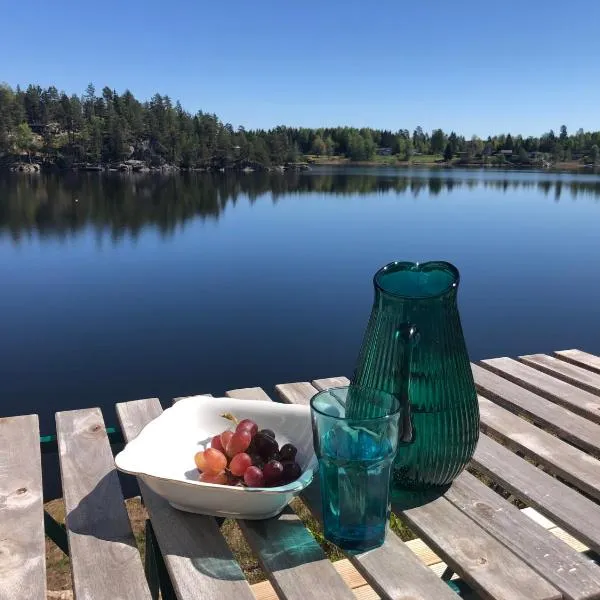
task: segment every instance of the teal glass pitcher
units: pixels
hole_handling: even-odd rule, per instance
[[[393,474],[393,487],[402,490],[426,490],[449,484],[464,468],[474,452],[479,432],[479,413],[477,396],[457,306],[458,270],[448,262],[429,262],[425,263],[393,262],[380,269],[374,276],[375,299],[352,383],[360,386],[383,390],[397,396],[403,407],[403,424]],[[362,418],[368,417],[373,408],[357,394],[347,398],[347,414]]]

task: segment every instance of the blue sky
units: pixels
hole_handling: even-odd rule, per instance
[[[127,88],[144,100],[157,91],[180,100],[185,109],[214,112],[235,126],[270,127],[279,124],[306,126],[347,125],[413,129],[417,124],[428,130],[439,127],[467,135],[507,132],[537,135],[566,123],[569,129],[600,129],[600,2],[596,0],[521,0],[485,1],[401,0],[307,0],[295,3],[284,0],[226,1],[140,0],[90,2],[30,0],[25,14],[17,2],[4,2],[0,48],[0,80],[13,85],[34,82],[81,94],[91,80],[99,90],[106,84],[120,92]]]

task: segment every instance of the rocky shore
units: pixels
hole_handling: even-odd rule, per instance
[[[221,166],[214,165],[205,167],[188,168],[166,163],[161,165],[152,165],[142,160],[130,159],[115,163],[74,163],[68,166],[62,166],[53,161],[32,158],[29,162],[21,157],[2,157],[0,161],[0,170],[7,170],[11,172],[32,173],[38,173],[46,170],[57,171],[108,172],[133,173],[165,173],[219,171],[219,172],[232,171],[251,173],[256,171],[277,172],[307,170],[311,167],[306,163],[290,163],[282,165],[268,166],[253,162],[247,161]]]

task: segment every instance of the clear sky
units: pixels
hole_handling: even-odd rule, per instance
[[[428,130],[438,127],[468,135],[507,132],[537,135],[566,123],[568,129],[600,130],[600,0],[504,0],[496,2],[481,0],[306,0],[297,3],[286,0],[184,0],[104,0],[100,2],[30,0],[25,7],[17,2],[3,2],[0,42],[0,80],[13,85],[34,82],[81,94],[91,80],[99,91],[106,84],[122,93],[128,87],[139,99],[147,99],[156,91],[180,100],[185,109],[214,112],[235,126],[269,127],[281,124],[304,126],[347,125],[413,129],[417,124]]]

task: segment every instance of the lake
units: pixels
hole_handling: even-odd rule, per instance
[[[579,348],[600,354],[600,176],[593,175],[468,170],[318,169],[301,173],[244,175],[219,173],[160,176],[107,174],[1,175],[0,184],[0,415],[39,413],[44,434],[54,430],[54,411],[101,405],[108,424],[115,424],[114,402],[157,396],[166,404],[171,397],[260,385],[271,391],[275,384],[351,373],[371,309],[373,273],[390,260],[449,260],[461,269],[460,310],[471,359]]]

